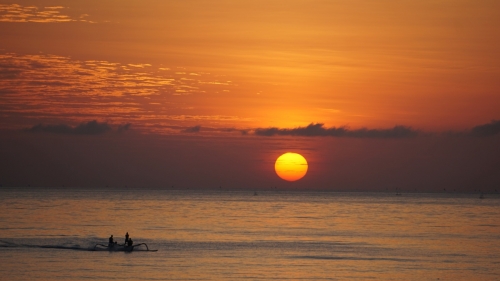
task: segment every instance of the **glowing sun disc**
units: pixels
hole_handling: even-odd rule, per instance
[[[306,175],[308,168],[308,164],[305,158],[301,155],[297,153],[288,152],[278,157],[275,163],[275,170],[278,176],[283,179],[287,181],[296,181],[302,178]]]

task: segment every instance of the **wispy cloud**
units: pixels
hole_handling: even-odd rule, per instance
[[[133,122],[135,127],[159,130],[163,127],[180,123],[188,124],[203,120],[215,120],[223,122],[242,121],[238,116],[216,115],[204,115],[199,111],[193,112],[188,96],[212,93],[234,87],[230,82],[209,73],[198,73],[192,76],[192,71],[182,74],[176,73],[179,69],[175,67],[154,66],[150,64],[123,64],[106,61],[87,60],[89,61],[74,60],[68,57],[42,54],[32,55],[22,55],[7,53],[0,55],[0,111],[3,117],[19,120],[19,116],[31,123],[36,122],[82,122],[89,119],[108,120],[117,123]],[[15,126],[14,122],[4,122],[0,127]],[[215,85],[209,82],[220,83]]]
[[[418,132],[410,127],[402,126],[397,126],[387,129],[369,129],[365,128],[352,130],[347,127],[333,127],[327,128],[321,123],[312,123],[305,127],[298,127],[290,129],[286,128],[278,128],[274,127],[268,128],[259,128],[255,129],[255,134],[261,136],[300,136],[313,137],[322,136],[343,137],[366,138],[403,138],[414,137],[418,135]]]
[[[182,131],[182,132],[191,133],[196,133],[200,132],[201,128],[201,126],[199,125],[196,126],[187,128]]]
[[[0,22],[14,22],[21,23],[25,22],[46,23],[80,22],[94,23],[87,19],[88,14],[83,14],[77,17],[73,17],[62,12],[68,8],[61,6],[38,7],[36,6],[24,6],[17,4],[0,4]]]
[[[212,135],[229,134],[234,135],[234,133],[236,133],[240,135],[247,135],[250,130],[249,129],[229,128],[211,127],[207,126],[195,125],[197,126],[187,127],[183,127],[173,126],[170,128],[174,129],[178,129],[179,132],[186,133],[203,133],[209,135],[214,134]]]
[[[229,128],[223,128],[219,130],[221,131],[219,132],[230,132],[228,133],[234,132],[238,132],[242,135],[246,135],[248,134],[250,130],[246,129]]]
[[[58,134],[81,135],[98,135],[103,134],[107,132],[112,131],[112,127],[106,122],[99,122],[94,120],[84,123],[82,123],[76,126],[71,126],[66,124],[50,125],[39,124],[32,127],[25,130],[33,133],[51,133]],[[130,123],[128,124],[118,126],[117,131],[121,132],[128,129],[130,127]]]
[[[131,123],[129,123],[122,125],[118,126],[118,127],[117,131],[119,132],[123,132],[129,130],[130,126],[131,128]]]

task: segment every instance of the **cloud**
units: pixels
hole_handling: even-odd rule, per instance
[[[187,128],[182,131],[182,132],[191,133],[196,133],[200,132],[201,128],[201,126],[199,125],[196,126]]]
[[[193,114],[194,110],[186,109],[190,106],[180,102],[177,95],[181,89],[184,95],[195,95],[239,87],[235,85],[214,86],[207,82],[218,81],[224,76],[202,73],[196,76],[190,75],[183,76],[174,73],[179,69],[158,70],[162,67],[146,64],[140,64],[141,67],[130,67],[125,64],[109,61],[87,60],[76,60],[63,56],[44,54],[26,55],[0,52],[0,94],[2,98],[0,105],[0,111],[6,119],[21,116],[31,120],[31,124],[51,121],[61,123],[86,122],[93,119],[104,120],[117,124],[122,124],[123,120],[131,121],[137,129],[159,132],[161,128],[166,128],[164,133],[171,133],[167,126],[184,125],[184,121],[201,122],[216,120],[222,123],[230,123],[234,121],[247,121],[239,116]],[[26,126],[21,122],[12,126]],[[189,76],[197,79],[184,80]],[[0,128],[6,126],[0,123]],[[166,108],[175,109],[167,111]]]
[[[18,23],[33,22],[37,23],[72,22],[83,22],[92,23],[92,21],[86,20],[85,17],[76,17],[60,13],[67,8],[60,6],[45,7],[25,6],[17,4],[0,4],[0,22],[14,22]]]
[[[0,64],[0,78],[5,79],[13,79],[18,77],[18,75],[23,71],[16,69],[8,68],[5,66]]]
[[[492,120],[490,123],[486,124],[479,125],[472,128],[470,134],[473,136],[485,137],[492,136],[496,135],[500,133],[500,120]]]
[[[245,129],[229,128],[223,128],[219,130],[222,132],[239,132],[243,135],[247,135],[249,131],[250,130]]]
[[[106,122],[99,123],[95,120],[86,123],[82,123],[75,127],[70,126],[65,124],[53,125],[47,125],[39,124],[27,129],[28,132],[39,133],[39,132],[60,134],[81,135],[99,135],[107,132],[112,130],[111,126]]]
[[[207,135],[210,134],[217,134],[234,133],[238,133],[242,135],[246,135],[252,130],[246,129],[242,129],[231,127],[222,128],[218,127],[210,127],[198,125],[196,126],[191,127],[179,126],[166,126],[176,132],[189,133],[198,133],[202,132]]]
[[[418,131],[415,130],[410,127],[398,125],[392,128],[388,129],[366,129],[366,128],[350,131],[348,131],[348,136],[354,137],[365,138],[401,138],[414,137],[418,135]]]
[[[118,126],[118,127],[117,131],[120,132],[126,131],[131,127],[131,123],[129,123],[122,125]]]
[[[312,137],[321,136],[344,137],[367,138],[400,138],[413,137],[418,135],[418,132],[410,127],[402,126],[398,126],[388,129],[370,129],[364,128],[355,130],[351,130],[347,127],[337,127],[325,128],[323,123],[312,123],[305,127],[299,127],[291,129],[285,128],[278,128],[274,127],[268,128],[257,128],[254,133],[260,136],[273,136],[277,135],[282,136],[303,136]]]

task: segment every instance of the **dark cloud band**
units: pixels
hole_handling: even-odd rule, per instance
[[[86,123],[82,123],[75,127],[70,126],[65,124],[53,125],[47,125],[39,124],[32,127],[25,130],[33,133],[51,133],[58,134],[81,135],[99,135],[113,130],[111,126],[106,122],[99,122],[95,120]],[[131,125],[129,122],[128,124],[122,125],[118,127],[117,131],[121,132],[125,130],[128,130]]]
[[[490,122],[491,123],[476,126],[472,128],[471,133],[471,135],[476,136],[485,137],[492,136],[496,135],[500,133],[500,120],[494,120]]]
[[[365,128],[354,130],[352,130],[347,127],[335,127],[327,128],[321,123],[312,123],[305,127],[299,127],[290,129],[286,128],[278,128],[274,127],[268,128],[258,128],[255,130],[255,134],[261,136],[301,136],[314,137],[321,136],[344,137],[367,138],[401,138],[414,137],[418,135],[418,132],[410,127],[402,126],[398,126],[388,129],[369,129]]]

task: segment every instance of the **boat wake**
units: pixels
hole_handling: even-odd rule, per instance
[[[93,249],[86,247],[82,247],[79,245],[39,245],[35,244],[17,243],[1,240],[0,241],[0,247],[5,248],[37,248],[54,249],[58,249],[73,250],[88,251]]]
[[[46,245],[23,243],[18,243],[2,240],[0,240],[0,248],[30,248],[53,249],[69,250],[86,251],[122,251],[126,252],[139,251],[146,251],[155,252],[158,250],[153,250],[148,247],[146,243],[141,243],[136,245],[130,246],[118,245],[115,247],[108,247],[107,245],[99,244],[94,245],[96,246],[83,247],[77,244],[73,245]]]

